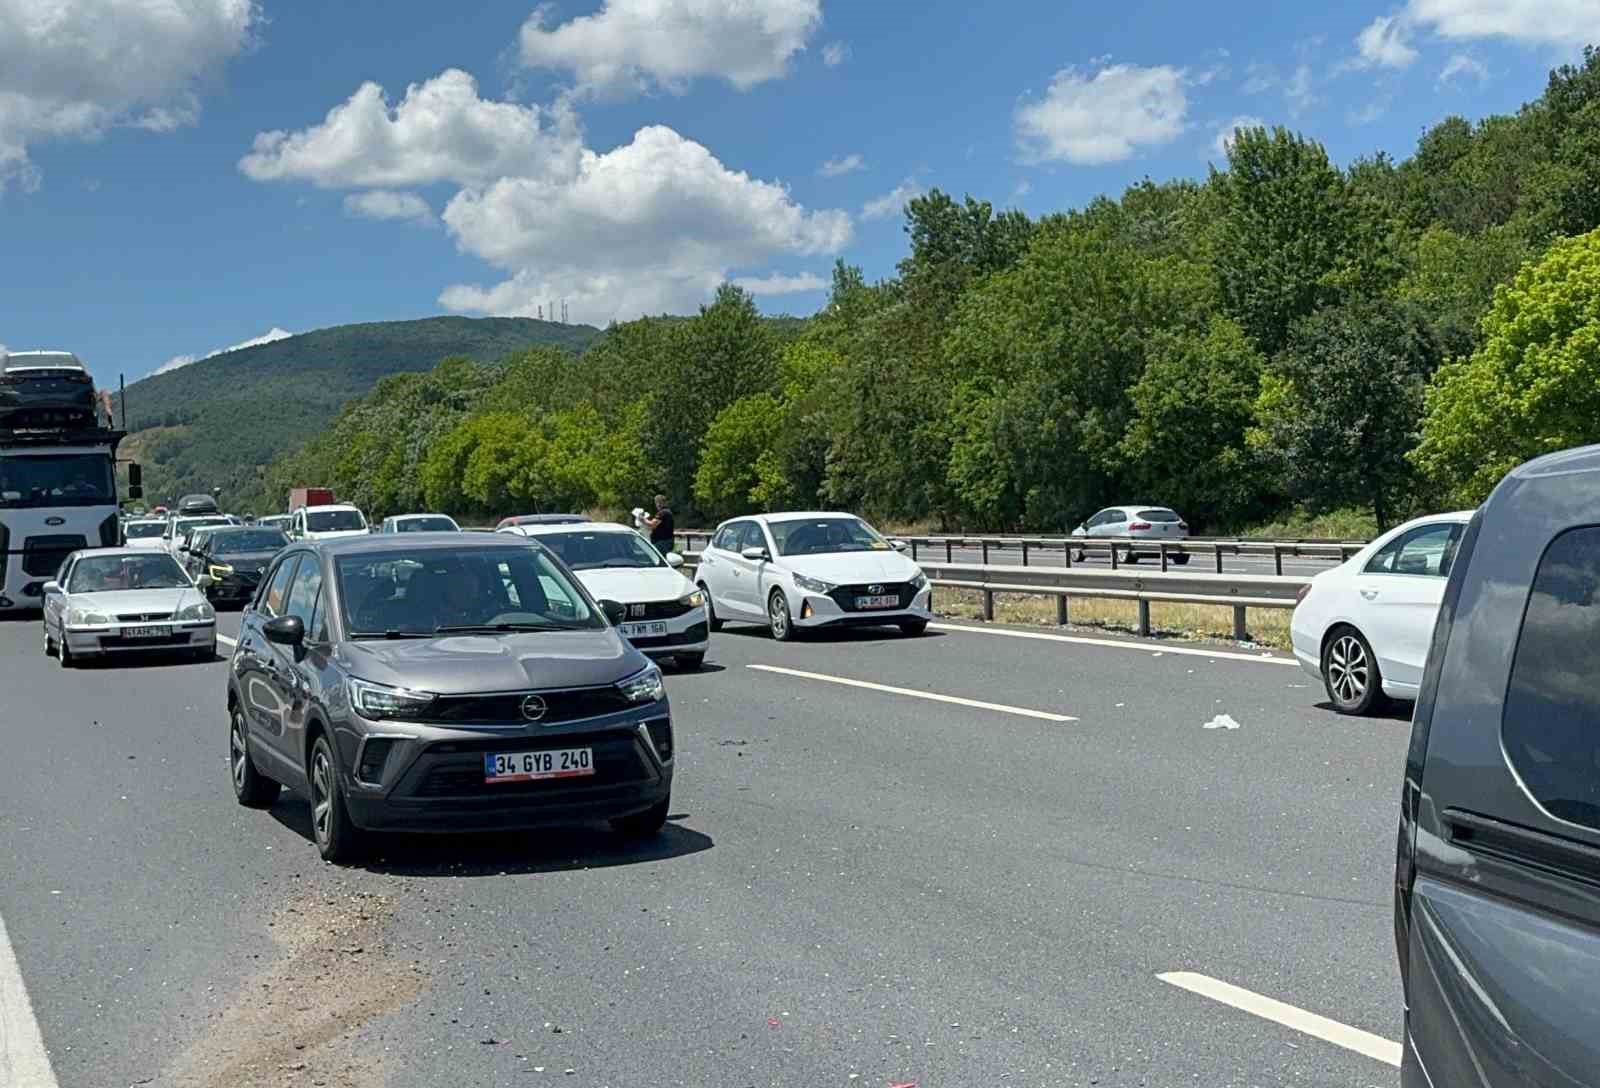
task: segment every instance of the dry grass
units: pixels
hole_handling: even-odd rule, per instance
[[[1232,642],[1232,607],[1155,602],[1151,604],[1151,623],[1154,634],[1190,640],[1215,640]],[[1132,601],[1072,598],[1069,604],[1069,627],[1137,632],[1137,603]],[[1055,626],[1055,599],[1043,596],[999,593],[995,598],[995,621],[1019,625]],[[1252,609],[1247,613],[1251,643],[1283,650],[1290,650],[1289,625],[1291,612],[1286,609]],[[935,590],[936,609],[944,617],[963,619],[981,619],[982,600],[980,591],[939,588]]]

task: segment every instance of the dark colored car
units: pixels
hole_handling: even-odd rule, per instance
[[[219,508],[215,498],[208,494],[198,493],[184,496],[178,502],[178,512],[184,516],[195,516],[219,513]]]
[[[293,544],[276,558],[244,618],[228,677],[231,769],[236,797],[247,807],[270,807],[283,783],[310,796],[315,841],[324,859],[339,861],[359,856],[367,831],[460,832],[517,829],[608,819],[622,834],[642,836],[659,832],[669,810],[674,751],[670,710],[659,670],[614,630],[619,604],[597,604],[553,554],[523,537],[451,534],[351,536]]]
[[[1401,1082],[1407,1088],[1600,1085],[1600,760],[1600,445],[1542,457],[1515,470],[1498,485],[1463,533],[1433,633],[1414,716],[1404,787],[1395,879],[1395,928],[1406,1006]]]
[[[0,355],[0,430],[51,428],[93,430],[98,424],[98,410],[94,382],[81,361],[68,351],[29,351]]]
[[[279,529],[248,527],[228,527],[197,531],[198,543],[192,543],[187,558],[190,570],[212,604],[243,603],[254,597],[265,569],[276,554],[289,544],[287,536]]]

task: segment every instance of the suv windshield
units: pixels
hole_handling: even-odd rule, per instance
[[[514,548],[463,547],[455,548],[396,548],[337,557],[336,568],[346,630],[352,639],[518,630],[602,629],[606,623],[578,587],[542,547]]]
[[[80,559],[74,566],[66,593],[91,593],[151,589],[188,587],[190,583],[183,571],[171,556],[162,553],[134,556],[91,556]]]
[[[161,522],[135,522],[127,524],[125,528],[125,538],[130,539],[145,539],[163,536],[165,529],[165,524]]]
[[[604,568],[657,568],[665,565],[659,553],[633,532],[566,532],[551,534],[541,534],[535,539],[554,552],[574,571]]]
[[[353,510],[333,510],[308,512],[306,516],[306,531],[319,532],[365,530],[367,527],[361,512]]]
[[[220,532],[213,534],[209,542],[211,553],[215,555],[239,554],[253,552],[274,551],[286,546],[289,542],[285,534],[279,530],[269,529],[232,532]]]
[[[0,457],[0,508],[107,505],[116,501],[113,461],[105,453]]]
[[[431,517],[416,517],[403,519],[396,521],[396,531],[402,533],[417,532],[456,531],[458,527],[448,518],[441,515]]]
[[[856,517],[831,517],[771,521],[768,525],[780,555],[807,555],[890,549],[889,543]]]

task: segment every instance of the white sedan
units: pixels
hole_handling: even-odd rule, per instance
[[[205,661],[216,657],[215,611],[171,554],[147,549],[121,548],[84,550],[72,553],[64,562],[57,579],[44,585],[43,629],[45,654],[57,653],[64,668],[83,659],[130,652],[180,652]]]
[[[618,524],[583,522],[572,524],[511,524],[496,531],[531,538],[558,555],[594,598],[600,601],[615,601],[627,610],[619,631],[633,646],[650,658],[671,658],[680,668],[699,669],[709,647],[709,619],[703,592],[679,571],[684,559],[675,553],[662,554],[635,530]]]
[[[911,635],[921,635],[932,618],[930,583],[917,564],[900,553],[901,544],[891,543],[860,519],[847,513],[799,512],[750,516],[723,522],[703,552],[697,572],[698,583],[707,594],[713,631],[724,621],[765,623],[777,641],[788,641],[803,629],[845,626],[892,625]]]
[[[1469,511],[1426,516],[1387,532],[1341,565],[1317,575],[1302,593],[1290,623],[1294,653],[1305,670],[1322,681],[1333,707],[1343,714],[1368,714],[1386,696],[1403,700],[1416,699],[1434,626],[1459,539],[1473,513]]]

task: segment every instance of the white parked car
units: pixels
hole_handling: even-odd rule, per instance
[[[1343,714],[1367,714],[1386,696],[1407,701],[1416,699],[1436,617],[1459,540],[1473,512],[1465,511],[1420,517],[1386,533],[1334,569],[1317,574],[1303,593],[1290,621],[1294,654],[1306,671],[1321,680],[1334,707]]]
[[[386,517],[382,523],[379,532],[383,534],[429,532],[461,532],[458,523],[448,515],[431,513],[413,513]]]
[[[151,549],[118,548],[85,550],[72,553],[64,562],[57,579],[44,585],[43,624],[45,652],[58,654],[64,668],[82,659],[122,653],[182,652],[204,661],[216,657],[215,611],[172,555]]]
[[[680,572],[684,559],[675,553],[662,554],[634,529],[615,524],[587,522],[572,524],[526,524],[505,526],[496,532],[532,538],[558,556],[597,601],[614,601],[626,607],[626,616],[618,631],[636,648],[651,658],[672,658],[679,667],[694,669],[701,666],[709,645],[709,617],[703,592]]]
[[[1189,538],[1189,526],[1179,514],[1169,508],[1145,504],[1131,503],[1102,509],[1074,529],[1070,535],[1077,538],[1113,538],[1130,540],[1119,561],[1131,564],[1137,563],[1141,554],[1158,555],[1160,541],[1178,542]],[[1186,565],[1190,557],[1186,554],[1171,554],[1171,563]],[[1079,549],[1076,558],[1081,561],[1085,556],[1084,550]]]
[[[292,514],[288,534],[292,541],[329,539],[370,533],[369,526],[363,514],[357,507],[346,504],[333,504],[297,508]]]
[[[123,526],[124,540],[127,547],[132,548],[159,550],[166,546],[166,531],[169,523],[164,519],[141,518],[127,521]]]
[[[899,550],[905,545],[888,541],[855,515],[834,512],[792,512],[750,516],[723,522],[704,551],[697,572],[698,585],[707,593],[713,631],[723,622],[766,623],[775,639],[787,642],[800,630],[836,626],[892,625],[913,636],[923,633],[931,619],[931,588],[922,570]]]

